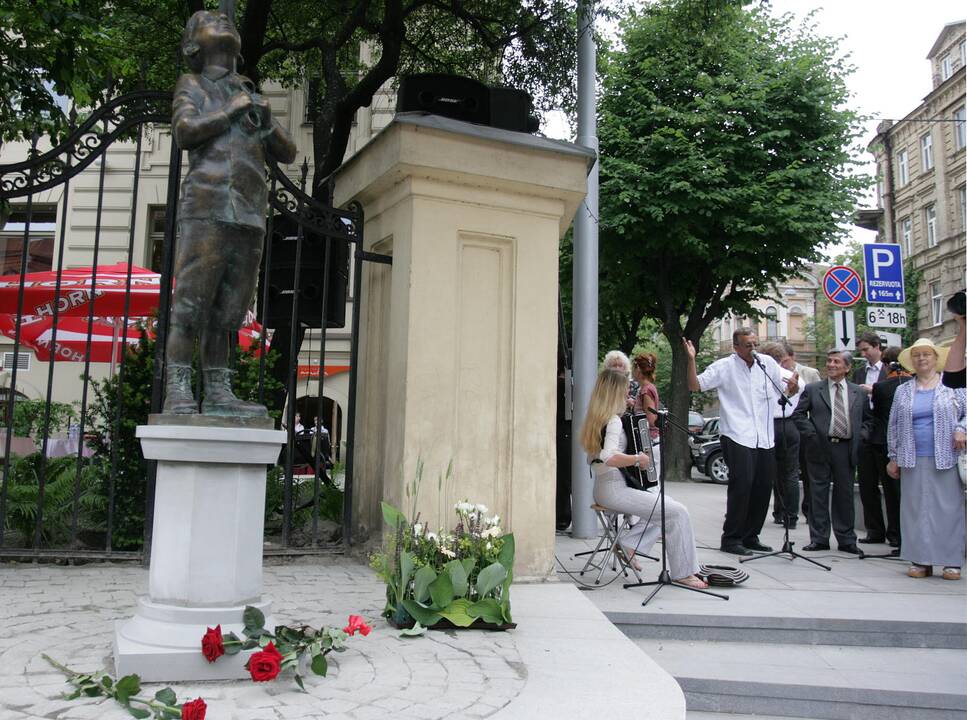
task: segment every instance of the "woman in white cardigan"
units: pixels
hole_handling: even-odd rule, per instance
[[[928,339],[922,338],[900,354],[899,360],[903,366],[915,373],[915,380],[901,385],[897,390],[890,413],[887,436],[888,474],[901,480],[901,500],[902,556],[912,563],[907,573],[919,579],[933,574],[933,565],[943,566],[943,579],[960,580],[966,541],[964,492],[957,471],[957,454],[967,449],[967,428],[965,424],[967,397],[963,388],[953,389],[942,384],[938,370],[946,358],[946,349],[937,347]]]

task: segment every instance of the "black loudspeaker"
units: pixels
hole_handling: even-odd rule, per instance
[[[397,101],[397,112],[422,111],[455,119],[480,124],[490,124],[490,92],[487,86],[475,80],[459,76],[440,74],[416,74],[403,77],[400,82]]]
[[[291,322],[296,272],[297,224],[289,218],[277,215],[273,220],[272,244],[268,277],[269,295],[265,326],[269,328],[289,327]],[[327,274],[325,259],[325,237],[307,232],[303,237],[299,277],[298,319],[300,324],[312,328],[320,328],[322,320],[322,297],[324,280]],[[328,274],[328,299],[326,309],[326,328],[344,328],[346,323],[346,307],[349,278],[349,242],[332,238]],[[264,248],[257,299],[259,316],[263,311],[265,272],[265,263],[270,249]]]
[[[533,133],[539,129],[538,119],[534,116],[532,99],[528,93],[517,89],[498,87],[492,88],[472,79],[460,76],[437,74],[416,74],[402,77],[397,100],[397,112],[421,111],[468,122],[521,132]]]

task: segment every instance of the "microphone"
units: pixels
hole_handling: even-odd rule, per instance
[[[764,371],[765,369],[764,365],[761,360],[758,353],[756,351],[752,351],[752,356],[756,364]]]

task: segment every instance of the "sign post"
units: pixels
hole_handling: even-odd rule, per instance
[[[833,315],[835,346],[836,350],[842,350],[855,351],[856,347],[855,345],[856,335],[854,313],[852,310],[834,310]]]
[[[901,305],[905,303],[905,292],[902,259],[900,246],[895,244],[872,243],[863,245],[864,251],[865,289],[868,302],[873,303]]]

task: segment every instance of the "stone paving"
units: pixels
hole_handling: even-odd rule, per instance
[[[303,694],[288,675],[266,684],[229,681],[178,684],[173,687],[182,701],[202,696],[209,707],[209,720],[253,720],[336,717],[357,720],[384,717],[426,719],[448,717],[484,718],[497,712],[520,693],[528,674],[519,656],[513,633],[435,632],[420,638],[403,638],[378,618],[383,603],[383,586],[371,570],[352,560],[333,556],[314,564],[290,564],[265,567],[265,593],[274,598],[277,621],[343,626],[349,614],[360,614],[375,626],[369,637],[352,637],[344,653],[331,653],[328,677],[309,675]],[[131,615],[137,596],[146,592],[147,573],[139,567],[120,565],[65,567],[45,565],[1,565],[0,570],[0,618],[7,630],[0,639],[0,720],[39,718],[112,720],[131,717],[113,701],[86,699],[68,701],[62,698],[70,686],[40,656],[45,652],[73,669],[88,672],[110,668],[113,622]],[[149,695],[164,685],[145,685]]]

